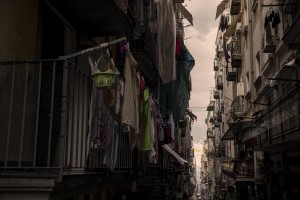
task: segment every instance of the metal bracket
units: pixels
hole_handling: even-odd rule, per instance
[[[270,80],[283,81],[289,81],[296,82],[300,82],[300,80],[294,79],[290,79],[276,78],[267,78]]]

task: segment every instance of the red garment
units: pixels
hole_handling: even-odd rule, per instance
[[[140,93],[143,93],[146,88],[145,82],[141,79],[140,84]]]
[[[180,46],[181,46],[180,42],[180,38],[179,37],[181,36],[177,35],[176,38],[176,52],[175,53],[176,57],[180,56]]]

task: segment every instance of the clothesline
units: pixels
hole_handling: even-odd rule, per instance
[[[117,39],[109,42],[103,43],[97,46],[93,47],[77,52],[76,53],[64,56],[60,56],[59,58],[64,59],[68,59],[81,55],[94,51],[105,48],[106,47],[122,42],[127,40],[126,36],[121,38]]]
[[[126,37],[122,37],[112,41],[103,43],[97,46],[93,47],[77,52],[76,53],[64,56],[61,56],[58,58],[63,59],[69,59],[77,56],[86,54],[90,52],[96,51],[97,50],[102,49],[107,47],[118,43],[124,42],[128,39]],[[161,115],[162,113],[168,115],[171,113],[168,109],[163,106],[159,104],[159,92],[158,94],[158,99],[154,98],[153,99],[155,100],[158,106],[158,110]],[[158,77],[158,87],[160,87],[160,82]],[[154,95],[150,93],[152,97],[154,97]],[[129,50],[129,49],[130,48],[126,49]],[[152,64],[154,64],[153,62]],[[152,63],[152,60],[151,61]],[[161,112],[162,111],[164,112]]]

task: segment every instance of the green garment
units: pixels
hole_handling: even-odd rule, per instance
[[[141,132],[141,137],[140,150],[146,151],[148,150],[152,150],[151,133],[151,122],[150,103],[150,93],[148,89],[145,89],[143,95],[143,100],[140,112],[141,116],[142,123]]]

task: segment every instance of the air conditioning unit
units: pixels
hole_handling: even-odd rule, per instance
[[[237,96],[244,96],[245,94],[244,87],[244,83],[243,82],[239,82],[238,84],[237,82]]]
[[[242,25],[239,21],[236,26],[236,33],[241,33],[242,29]]]
[[[274,53],[276,48],[276,43],[274,38],[276,37],[272,36],[274,35],[268,34],[265,32],[263,33],[262,42],[262,47],[263,53]]]

